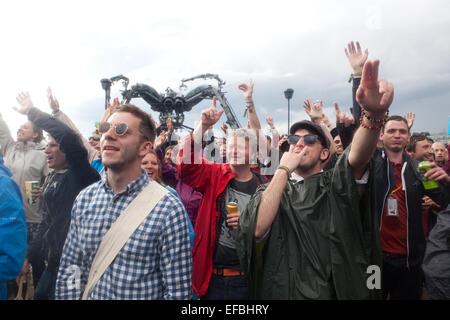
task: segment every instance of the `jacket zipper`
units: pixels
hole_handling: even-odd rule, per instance
[[[385,202],[387,198],[390,189],[390,185],[389,168],[389,160],[386,156],[387,171],[388,185],[387,191],[383,199],[383,204],[381,208],[381,212],[380,227],[380,233],[382,228],[383,213],[385,205]],[[384,156],[384,152],[383,150],[383,154]]]
[[[401,174],[402,178],[402,187],[404,188],[405,196],[405,202],[407,214],[406,216],[407,234],[407,239],[406,237],[407,245],[407,253],[406,266],[409,271],[409,216],[408,199],[404,174],[406,167],[407,163],[406,160],[403,166]]]

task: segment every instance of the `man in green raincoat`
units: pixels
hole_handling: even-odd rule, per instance
[[[382,126],[387,118],[387,111],[393,99],[393,87],[391,83],[378,79],[379,60],[365,62],[360,86],[356,96],[363,109],[361,125],[355,134],[352,143],[341,156],[332,170],[322,172],[321,164],[329,155],[329,143],[321,128],[308,121],[301,121],[292,125],[289,138],[290,148],[283,156],[271,182],[260,187],[239,219],[237,249],[242,267],[248,279],[251,298],[258,299],[371,299],[380,297],[380,282],[381,255],[378,219],[375,209],[374,176],[370,160],[375,150]]]

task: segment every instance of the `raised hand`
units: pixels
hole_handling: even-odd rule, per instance
[[[305,101],[303,106],[305,111],[309,116],[313,122],[317,121],[318,120],[322,120],[323,116],[322,105],[322,101],[316,103],[312,103],[311,98],[309,98]]]
[[[14,110],[20,113],[24,114],[28,114],[29,110],[34,107],[30,96],[28,92],[20,92],[16,98],[16,99],[20,106],[18,107],[13,107]]]
[[[350,64],[355,74],[360,73],[362,73],[363,68],[366,61],[367,61],[368,55],[368,49],[365,49],[364,55],[362,52],[360,45],[358,41],[356,43],[356,49],[353,40],[352,42],[348,44],[348,50],[346,47],[345,52],[345,53]]]
[[[166,140],[165,130],[162,130],[160,134],[156,140],[155,139],[155,144],[154,148],[155,150],[159,148],[163,145]]]
[[[217,111],[216,104],[216,98],[214,95],[213,99],[212,104],[208,109],[202,111],[201,118],[201,122],[203,129],[203,131],[205,131],[211,126],[212,126],[216,123],[217,123],[224,111],[223,109],[219,111]]]
[[[249,104],[253,104],[253,97],[252,99],[253,91],[253,83],[251,79],[250,80],[248,84],[240,84],[238,87],[239,90],[243,91],[244,98],[246,103]]]
[[[336,113],[336,123],[343,123],[344,125],[344,127],[348,127],[353,124],[355,123],[355,121],[354,117],[350,114],[348,114],[341,112],[337,102],[334,102],[334,105]]]
[[[415,118],[415,113],[409,112],[405,115],[405,119],[406,118],[408,125],[409,129],[411,129],[413,125]]]
[[[271,116],[267,116],[266,119],[267,124],[268,124],[271,129],[274,129],[274,125],[273,120]]]
[[[171,118],[169,116],[166,120],[166,122],[167,128],[169,133],[172,134],[174,131],[174,129]]]
[[[378,80],[379,59],[372,61],[367,61],[364,66],[360,85],[356,93],[356,99],[363,109],[365,109],[372,116],[379,118],[383,117],[394,99],[394,89],[392,83],[385,80]]]
[[[226,123],[223,123],[221,127],[221,128],[225,135],[226,137],[227,133],[228,127]]]
[[[108,103],[107,108],[104,112],[103,114],[100,122],[104,122],[108,120],[108,119],[111,115],[114,110],[120,106],[120,103],[118,98],[117,97],[113,100],[113,104]]]
[[[52,91],[50,85],[47,89],[47,95],[48,103],[53,113],[55,113],[59,111],[60,107],[58,100],[53,96]]]

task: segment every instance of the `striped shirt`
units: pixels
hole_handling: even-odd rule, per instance
[[[192,260],[187,216],[180,200],[170,192],[162,198],[129,239],[100,279],[89,298],[94,300],[113,299],[192,299],[191,284]],[[101,180],[89,186],[81,192],[74,203],[70,228],[64,247],[57,279],[55,296],[57,300],[79,299],[87,282],[91,265],[100,242],[111,226],[129,204],[151,180],[143,170],[142,175],[127,186],[125,190],[115,195],[107,183],[105,173]]]

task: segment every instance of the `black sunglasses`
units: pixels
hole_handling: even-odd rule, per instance
[[[115,129],[115,131],[116,135],[121,136],[125,134],[127,132],[128,128],[127,124],[125,123],[121,123],[113,125],[108,122],[101,122],[99,126],[99,132],[103,134],[107,132],[111,127],[112,125]]]
[[[287,139],[287,141],[290,145],[294,145],[298,143],[299,140],[303,137],[305,144],[310,145],[314,145],[316,142],[318,138],[318,136],[313,134],[307,134],[303,136],[297,135],[293,134],[295,135],[289,135]]]
[[[100,138],[99,137],[95,137],[91,136],[90,138],[89,136],[89,140],[100,141]]]

